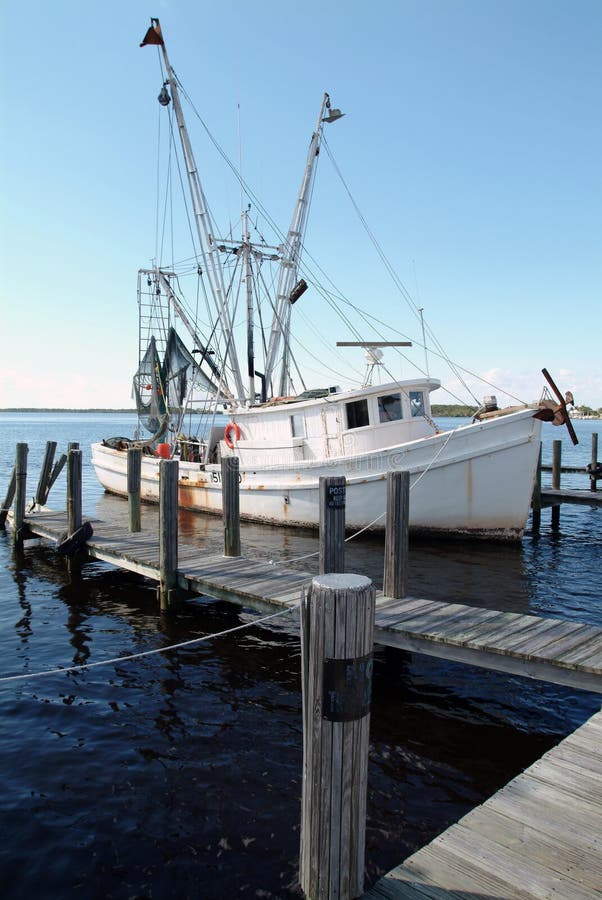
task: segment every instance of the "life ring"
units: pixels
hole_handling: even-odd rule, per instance
[[[234,435],[234,440],[237,441],[240,439],[241,434],[239,426],[235,422],[231,421],[226,425],[224,432],[224,439],[226,444],[230,449],[234,449],[234,443],[231,437],[232,431]]]

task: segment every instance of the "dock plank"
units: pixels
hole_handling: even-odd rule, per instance
[[[600,828],[602,813],[602,778],[593,777],[589,765],[566,766],[567,760],[581,760],[584,748],[600,763],[601,754],[599,738],[602,731],[601,711],[489,799],[386,875],[364,895],[365,900],[406,898],[435,897],[487,895],[508,898],[564,898],[568,900],[591,900],[599,896],[602,883],[602,862]]]
[[[376,612],[375,642],[477,666],[602,692],[602,628],[571,622],[414,597],[394,600],[379,592]],[[299,602],[302,590],[310,583],[312,575],[267,560],[227,557],[181,541],[179,551],[178,584],[187,591],[232,601],[261,610],[294,606]],[[146,530],[130,533],[127,528],[92,519],[94,532],[87,544],[88,554],[157,581],[159,576],[159,544],[157,535]],[[64,534],[67,522],[66,512],[42,510],[27,515],[26,522],[34,534],[56,541]]]

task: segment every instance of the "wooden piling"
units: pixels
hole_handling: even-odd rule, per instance
[[[401,599],[407,595],[408,585],[409,556],[408,552],[409,540],[409,484],[410,480],[408,471],[396,471],[387,473],[385,549],[383,591],[384,595],[396,599]]]
[[[596,473],[598,465],[598,433],[592,433],[591,450],[591,465],[590,484],[590,492],[597,492],[597,478]]]
[[[48,496],[51,489],[65,465],[67,461],[67,455],[63,453],[56,462],[48,479],[45,492],[44,504],[47,502]]]
[[[553,440],[553,447],[552,474],[552,488],[559,491],[561,484],[561,476],[562,440]],[[551,525],[553,530],[556,531],[559,529],[560,521],[560,504],[552,506],[551,517]]]
[[[346,481],[344,476],[321,476],[319,480],[319,565],[321,575],[333,572],[344,572],[344,555],[346,487]]]
[[[541,442],[540,444],[538,461],[532,497],[532,534],[539,534],[541,521],[541,491],[542,453]]]
[[[46,503],[49,490],[48,485],[52,472],[57,443],[54,441],[48,441],[46,444],[45,453],[39,477],[35,498],[35,503],[41,506]]]
[[[224,557],[236,557],[241,556],[240,524],[239,479],[239,458],[234,456],[222,457],[221,464],[222,503],[224,534]]]
[[[161,610],[167,610],[175,600],[177,581],[178,555],[178,460],[162,460],[160,464],[159,540],[159,567],[160,567],[158,592]]]
[[[18,546],[22,544],[24,529],[24,521],[26,502],[26,497],[28,445],[25,443],[17,443],[16,448],[15,473],[15,497],[14,506],[13,539],[14,544]]]
[[[82,526],[82,451],[78,449],[69,449],[67,463],[67,512],[68,534],[72,535]]]
[[[15,495],[16,485],[16,468],[13,466],[4,502],[0,510],[0,527],[4,527],[5,523]]]
[[[129,528],[130,532],[141,532],[141,474],[142,448],[130,447],[127,452],[127,482],[128,500]]]
[[[333,573],[314,577],[310,591],[302,602],[303,738],[303,771],[300,870],[300,882],[305,895],[313,900],[358,898],[363,892],[368,757],[375,591],[370,579],[363,576]]]

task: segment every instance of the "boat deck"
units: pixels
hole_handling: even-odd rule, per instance
[[[494,795],[382,878],[364,896],[364,900],[416,900],[454,898],[559,898],[566,900],[591,900],[602,895],[602,768],[602,712],[598,712],[582,726]]]
[[[469,664],[602,693],[602,628],[567,620],[553,619],[409,597],[399,600],[384,597],[381,592],[377,599],[375,638],[377,643]],[[263,611],[298,606],[302,589],[310,584],[313,575],[268,562],[220,555],[203,555],[203,549],[180,542],[178,554],[178,587],[184,591],[231,601]],[[159,544],[157,535],[146,531],[131,533],[126,528],[91,519],[93,533],[86,545],[87,552],[95,558],[159,581]],[[28,514],[26,523],[32,534],[57,543],[67,530],[66,512],[45,511]]]

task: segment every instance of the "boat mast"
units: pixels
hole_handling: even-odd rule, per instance
[[[226,354],[231,367],[238,397],[243,403],[246,396],[241,375],[235,344],[232,339],[233,325],[228,306],[223,271],[215,239],[215,228],[200,181],[180,101],[177,79],[169,61],[158,18],[151,18],[151,25],[141,45],[152,44],[160,46],[166,70],[167,78],[160,96],[160,102],[166,106],[169,102],[169,96],[166,91],[166,85],[169,84],[184,157],[196,228],[206,273],[226,344]]]
[[[306,226],[316,164],[320,146],[324,122],[332,122],[344,115],[339,110],[331,109],[329,94],[324,93],[315,130],[311,139],[304,172],[294,212],[284,246],[280,267],[277,292],[265,367],[265,384],[269,384],[276,365],[281,339],[284,339],[283,359],[280,382],[280,394],[284,396],[287,392],[288,378],[289,330],[291,307],[294,300],[290,297],[296,284],[301,250]]]
[[[244,254],[247,307],[247,358],[249,399],[252,406],[255,402],[255,364],[254,341],[254,313],[253,290],[251,259],[251,245],[248,221],[248,209],[244,209],[243,214],[243,236],[242,249]]]

